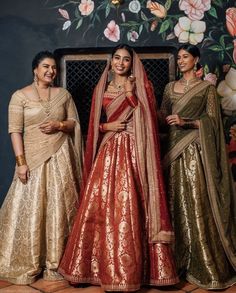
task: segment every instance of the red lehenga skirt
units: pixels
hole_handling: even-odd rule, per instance
[[[146,218],[144,206],[144,199],[142,195],[135,153],[134,140],[133,135],[125,131],[116,134],[100,149],[88,180],[67,246],[58,271],[68,280],[75,283],[88,283],[101,285],[106,291],[135,291],[145,284],[162,286],[174,284],[178,282],[170,245],[164,244],[149,244]]]

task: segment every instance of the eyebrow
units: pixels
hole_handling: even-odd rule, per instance
[[[117,54],[113,55],[116,57],[122,57],[121,55]],[[131,57],[129,56],[123,56],[124,59],[125,58],[131,59]]]

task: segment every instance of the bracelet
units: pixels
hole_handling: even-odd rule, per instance
[[[183,126],[181,127],[184,129],[195,129],[196,127],[195,123],[193,122],[195,121],[188,121],[190,122],[185,122]]]
[[[125,93],[129,93],[129,92],[133,93],[133,91],[125,91]]]
[[[26,160],[24,154],[16,156],[16,160],[17,166],[27,165],[26,164]]]
[[[104,132],[103,133],[107,131],[104,129],[104,123],[103,123],[99,125],[99,128],[100,132]]]
[[[60,121],[59,123],[60,125],[58,129],[58,130],[62,131],[64,129],[65,125],[63,121]]]

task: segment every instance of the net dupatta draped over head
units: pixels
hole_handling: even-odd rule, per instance
[[[143,66],[137,54],[133,51],[133,73],[136,78],[136,96],[138,100],[138,105],[133,112],[135,144],[136,148],[137,161],[142,190],[145,199],[146,213],[147,217],[146,221],[148,226],[150,244],[158,242],[167,243],[171,242],[174,238],[168,212],[161,165],[160,160],[160,150],[158,134],[156,107],[156,102],[152,86],[148,79]],[[85,156],[82,190],[83,191],[95,158],[99,145],[99,127],[103,98],[107,83],[110,65],[109,61],[94,91],[92,101],[91,109]]]

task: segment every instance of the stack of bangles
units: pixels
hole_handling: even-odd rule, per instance
[[[26,165],[26,160],[24,154],[16,156],[16,163],[18,167],[21,166]]]

